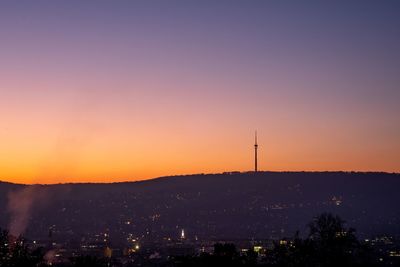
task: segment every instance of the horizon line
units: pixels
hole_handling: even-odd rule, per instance
[[[177,177],[209,175],[222,175],[245,174],[252,173],[256,175],[267,173],[354,173],[361,174],[376,173],[385,174],[400,175],[400,172],[376,171],[349,170],[314,170],[316,171],[308,170],[300,170],[282,171],[284,170],[277,171],[261,170],[256,171],[228,171],[213,173],[203,173],[181,174],[175,174],[135,180],[126,180],[111,182],[91,182],[87,181],[77,182],[66,182],[44,183],[18,183],[12,182],[5,180],[0,179],[0,183],[4,183],[16,185],[29,186],[38,186],[61,185],[100,184],[104,184],[105,185],[109,184],[130,183],[137,183],[167,178]]]

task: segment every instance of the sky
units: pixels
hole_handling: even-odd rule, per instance
[[[0,1],[0,180],[21,183],[101,182],[133,181],[169,175],[253,170],[254,130],[258,130],[259,156],[259,169],[271,171],[375,171],[400,172],[400,1],[135,1]]]

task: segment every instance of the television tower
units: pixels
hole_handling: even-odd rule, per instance
[[[257,140],[257,130],[255,133],[255,142],[254,146],[255,152],[255,163],[254,161],[255,165],[255,170],[253,171],[257,172],[258,171],[257,160],[257,151],[258,147]]]

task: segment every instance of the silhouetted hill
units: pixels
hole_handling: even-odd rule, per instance
[[[28,223],[27,232],[28,237],[46,237],[51,226],[54,236],[76,238],[90,234],[108,232],[117,240],[130,234],[147,239],[158,239],[178,235],[181,228],[185,229],[190,239],[196,236],[200,238],[273,238],[292,235],[297,229],[303,229],[313,216],[325,211],[338,214],[352,226],[357,228],[359,236],[368,236],[380,234],[400,235],[400,210],[397,205],[400,201],[400,174],[383,173],[336,172],[261,172],[257,173],[232,173],[165,177],[146,181],[105,184],[68,184],[27,186],[4,183],[0,183],[0,209],[1,227],[7,227],[10,221],[18,222],[26,214]],[[7,196],[21,200],[29,206],[19,207],[7,208]]]

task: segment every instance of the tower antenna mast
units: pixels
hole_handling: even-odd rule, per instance
[[[258,167],[257,163],[258,165],[257,159],[258,161],[257,154],[258,147],[257,138],[257,131],[255,131],[255,142],[254,146],[255,152],[255,167],[254,171],[256,172],[258,171]]]

